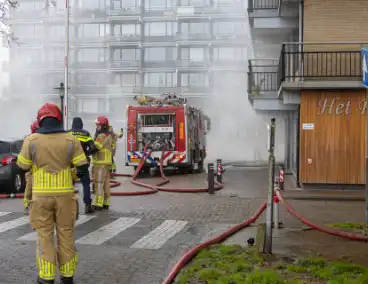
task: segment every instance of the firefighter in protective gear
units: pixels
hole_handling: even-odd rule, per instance
[[[119,139],[123,137],[123,129],[120,130],[120,133],[115,133],[112,126],[110,124],[109,128],[110,134],[111,132],[113,142],[112,143],[112,164],[110,168],[110,172],[116,173],[116,164],[114,160],[114,159],[116,152],[117,144],[117,139]]]
[[[80,142],[72,135],[65,132],[62,126],[62,117],[60,109],[55,104],[45,104],[39,109],[37,117],[40,127],[36,133],[26,137],[17,160],[18,166],[25,171],[32,169],[33,186],[32,191],[32,201],[30,207],[30,224],[37,233],[37,248],[36,252],[38,275],[37,283],[42,284],[53,283],[56,275],[56,263],[58,266],[62,284],[72,284],[76,269],[77,261],[77,253],[75,247],[74,227],[78,214],[78,200],[75,195],[71,171],[71,165],[75,165],[79,178],[88,172],[88,162]],[[57,248],[54,247],[54,228],[56,228],[57,242]]]
[[[31,171],[29,171],[25,173],[26,183],[26,185],[24,197],[24,201],[25,211],[28,212],[28,207],[29,209],[30,202],[32,199],[32,175]],[[35,120],[31,125],[30,130],[31,128],[31,134],[35,133],[38,129],[39,128],[39,124],[37,120]]]
[[[83,129],[83,120],[79,117],[74,117],[72,124],[72,129],[68,131],[77,138],[80,142],[84,151],[87,157],[88,162],[90,162],[89,156],[98,151],[97,147],[95,146],[94,142],[91,137],[89,132]],[[94,213],[94,209],[92,205],[91,194],[90,181],[91,183],[89,172],[88,175],[84,175],[81,179],[81,182],[83,186],[83,200],[85,204],[85,213],[87,214]]]
[[[106,116],[98,116],[95,122],[96,126],[95,145],[99,151],[92,155],[93,173],[94,184],[95,194],[95,201],[93,204],[96,210],[108,209],[110,204],[110,176],[109,169],[112,163],[112,145],[113,141],[112,136],[109,130],[109,122]]]

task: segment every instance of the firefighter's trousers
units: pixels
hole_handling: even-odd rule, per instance
[[[31,171],[27,171],[25,175],[26,180],[26,184],[24,196],[24,207],[27,208],[29,207],[30,202],[32,199],[32,173]]]
[[[30,208],[30,220],[31,226],[37,231],[36,257],[36,261],[39,277],[44,280],[51,280],[55,279],[56,271],[56,264],[58,264],[60,275],[64,277],[73,277],[75,273],[77,264],[77,253],[75,247],[74,227],[78,214],[78,202],[74,194],[59,196],[34,196]],[[54,248],[54,228],[56,229],[57,244]]]
[[[109,165],[99,165],[95,164],[93,167],[93,175],[95,195],[95,200],[93,204],[94,206],[98,207],[109,206],[110,204],[110,184],[109,179],[110,181]]]

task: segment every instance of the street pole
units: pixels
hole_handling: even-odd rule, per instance
[[[364,234],[368,234],[368,112],[366,112],[366,134],[365,138],[366,142],[366,150],[365,169],[365,203],[366,207],[365,210],[366,224],[364,232]],[[366,100],[368,100],[367,96],[366,95]]]
[[[66,130],[68,127],[68,92],[69,88],[68,81],[68,73],[69,43],[69,5],[68,1],[70,0],[65,0],[65,47],[64,68],[64,72],[65,92],[63,110],[63,115],[64,113],[63,119],[64,123],[63,123]]]
[[[61,101],[61,106],[60,104],[61,110],[62,117],[64,117],[64,98],[62,95],[60,99]],[[64,128],[65,123],[64,125],[64,120],[62,120],[62,125]]]
[[[269,127],[269,150],[268,148],[269,153],[268,166],[268,193],[267,200],[266,223],[266,228],[264,246],[264,253],[268,254],[272,254],[272,234],[273,212],[273,207],[274,187],[274,183],[275,161],[274,153],[275,141],[275,137],[276,119],[272,117],[271,121],[271,125]]]

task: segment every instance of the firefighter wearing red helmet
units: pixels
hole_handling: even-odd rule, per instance
[[[25,173],[26,184],[24,198],[24,204],[26,212],[27,212],[30,204],[30,200],[32,199],[32,175],[31,171],[29,171]],[[31,130],[31,134],[35,133],[39,128],[39,125],[38,120],[36,120],[31,124],[30,128]]]
[[[109,130],[109,122],[106,116],[98,116],[95,122],[96,124],[95,145],[99,151],[92,155],[93,172],[94,184],[95,196],[95,200],[93,204],[96,210],[109,209],[110,201],[110,174],[109,170],[112,163],[112,147],[113,139],[111,134]]]
[[[25,171],[32,169],[33,186],[32,191],[32,200],[30,208],[30,224],[37,232],[37,248],[36,253],[38,273],[37,283],[41,284],[54,283],[56,274],[56,263],[58,266],[62,284],[72,284],[76,269],[77,261],[77,253],[75,249],[74,228],[75,221],[78,217],[78,202],[75,195],[71,171],[71,165],[75,165],[79,176],[83,176],[88,170],[87,159],[80,143],[73,135],[65,132],[62,126],[62,117],[60,109],[55,104],[45,104],[39,109],[37,117],[40,127],[37,132],[27,137],[24,142],[17,160],[18,166]],[[57,248],[54,247],[54,227],[56,227],[57,243]]]

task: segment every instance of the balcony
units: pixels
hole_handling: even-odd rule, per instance
[[[45,9],[29,10],[23,11],[18,9],[13,13],[12,14],[12,23],[13,25],[17,24],[34,23],[40,24],[38,23],[48,23],[63,22],[65,17],[64,14],[65,16],[64,10],[60,10],[58,11],[54,9],[49,9],[43,8]]]
[[[182,71],[183,70],[201,70],[209,68],[210,64],[211,63],[207,60],[202,60],[184,59],[180,59],[182,60],[177,60],[176,63],[177,68]]]
[[[222,60],[214,59],[212,63],[212,65],[211,69],[214,71],[222,71],[233,70],[246,71],[247,67],[247,61],[243,60],[233,60],[235,59]]]
[[[76,46],[83,47],[101,46],[104,45],[107,40],[107,37],[105,36],[86,36],[82,37],[77,37],[73,40],[73,44],[74,42]]]
[[[64,69],[64,61],[55,62],[51,61],[50,62],[40,61],[26,62],[22,62],[20,63],[16,61],[9,65],[9,72],[23,72],[27,73],[38,72],[46,72],[53,71],[62,72]],[[21,70],[19,70],[19,66],[22,66]]]
[[[248,61],[248,66],[249,70],[248,75],[248,98],[252,105],[254,109],[259,110],[264,110],[268,111],[273,110],[286,110],[290,109],[290,105],[285,105],[282,100],[279,100],[278,95],[278,88],[277,90],[278,81],[277,77],[278,61],[277,59],[254,59]]]
[[[185,45],[186,44],[201,43],[207,43],[213,39],[209,33],[201,34],[179,34],[179,33],[177,34],[178,42]]]
[[[72,11],[72,18],[74,22],[98,22],[102,20],[100,19],[105,19],[107,15],[106,10],[102,9],[92,9],[78,8],[74,8]]]
[[[316,89],[340,89],[361,88],[362,74],[362,70],[361,47],[365,44],[361,43],[334,42],[336,43],[283,43],[278,68],[278,74],[279,81],[278,86],[283,90]]]
[[[297,28],[298,24],[299,1],[272,0],[248,0],[248,11],[250,22],[251,28],[265,28],[269,29],[282,28]]]
[[[132,20],[136,20],[141,14],[141,7],[139,6],[132,6],[130,7],[125,7],[121,9],[117,9],[107,10],[107,19],[110,21],[119,21]]]
[[[111,46],[135,46],[139,44],[142,38],[141,35],[130,34],[128,35],[112,35],[107,37],[107,43]]]
[[[99,94],[107,94],[107,89],[106,85],[77,85],[72,88],[73,93],[77,95],[82,95]]]
[[[173,86],[159,86],[161,87],[153,86],[144,86],[142,90],[139,88],[138,87],[135,91],[138,93],[143,92],[143,94],[148,94],[155,95],[153,94],[171,93],[179,93],[181,89],[179,88],[181,87]]]
[[[141,61],[139,60],[132,60],[128,61],[127,60],[123,61],[112,61],[110,64],[109,69],[112,71],[135,71],[139,69],[140,67]]]
[[[136,93],[140,93],[140,91],[138,92],[136,91],[141,89],[140,88],[139,86],[124,86],[111,84],[107,86],[107,91],[109,95],[117,95],[130,96],[134,96]]]
[[[70,65],[74,68],[72,69],[83,70],[95,70],[106,69],[107,65],[107,62],[101,61],[103,62],[79,62],[73,63]]]
[[[168,70],[175,69],[176,65],[176,61],[174,60],[168,60],[170,59],[163,61],[155,61],[145,60],[144,63],[143,67],[148,69],[151,68],[159,69],[161,70],[166,69]]]
[[[245,34],[244,33],[241,33],[237,34],[214,34],[212,38],[213,43],[220,44],[238,44],[242,45],[246,42],[249,41],[249,37]]]
[[[176,17],[176,7],[153,7],[145,10],[144,11],[144,16],[147,17],[157,18],[157,19],[163,21],[161,20],[175,19]]]
[[[165,43],[170,42],[174,43],[177,39],[178,38],[174,35],[169,35],[153,36],[145,35],[143,38],[144,42],[147,43]]]

